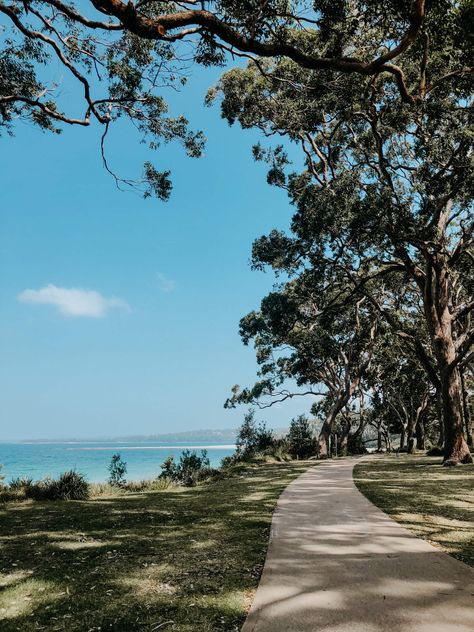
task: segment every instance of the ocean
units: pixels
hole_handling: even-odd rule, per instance
[[[66,470],[74,469],[85,475],[89,482],[102,482],[108,479],[108,465],[113,454],[120,453],[122,458],[127,464],[127,472],[125,476],[126,480],[138,480],[156,477],[161,471],[160,466],[167,457],[171,455],[177,460],[183,450],[207,450],[211,466],[218,467],[223,457],[231,455],[235,450],[235,446],[227,444],[204,444],[183,442],[171,444],[159,442],[111,442],[93,442],[43,443],[0,443],[0,462],[3,466],[0,472],[5,478],[4,483],[8,483],[11,479],[20,476],[28,476],[36,480],[47,476],[56,477]]]

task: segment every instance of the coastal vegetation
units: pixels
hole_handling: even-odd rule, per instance
[[[338,435],[344,453],[360,448],[366,424],[377,425],[379,445],[390,449],[394,426],[402,449],[423,448],[428,439],[442,447],[444,465],[471,463],[472,429],[471,420],[474,347],[473,295],[474,225],[472,201],[474,170],[472,98],[474,70],[472,64],[474,8],[471,0],[380,2],[260,2],[122,2],[118,0],[95,0],[75,5],[57,0],[0,3],[0,13],[6,36],[2,45],[0,84],[0,120],[7,133],[22,119],[56,134],[62,125],[102,127],[101,150],[104,166],[120,187],[141,189],[145,197],[169,198],[172,189],[169,169],[159,170],[147,159],[140,178],[117,176],[106,153],[109,128],[126,120],[152,152],[172,140],[182,144],[187,155],[198,158],[203,152],[204,135],[190,130],[186,116],[169,116],[163,91],[185,85],[188,65],[231,66],[208,93],[207,102],[220,101],[223,119],[260,132],[265,143],[253,147],[253,158],[268,164],[268,184],[284,189],[295,212],[288,231],[272,230],[255,241],[252,252],[252,267],[271,270],[283,280],[241,323],[242,341],[254,344],[260,370],[257,384],[234,389],[227,405],[242,403],[264,406],[293,397],[309,396],[322,423],[317,449],[321,459],[329,456],[331,436]],[[79,89],[75,99],[64,100],[47,72],[53,58]],[[85,108],[82,116],[70,113],[72,102]],[[366,412],[358,420],[353,410]],[[248,65],[234,63],[243,56]]]
[[[141,176],[130,178],[115,173],[107,148],[109,129],[129,123],[149,152],[175,140],[191,158],[203,155],[204,133],[192,130],[185,115],[170,116],[163,92],[181,89],[193,64],[225,68],[218,82],[207,91],[206,104],[219,106],[223,120],[260,135],[251,154],[267,167],[267,183],[285,191],[293,214],[286,230],[269,228],[252,243],[251,267],[274,275],[273,289],[239,321],[242,343],[254,347],[258,371],[256,382],[232,388],[224,407],[251,406],[237,435],[237,449],[220,470],[211,469],[207,454],[185,451],[177,462],[168,458],[153,481],[126,482],[126,464],[117,453],[111,461],[109,483],[91,486],[73,470],[54,480],[18,479],[0,487],[1,512],[0,534],[2,545],[0,616],[4,632],[41,630],[133,632],[137,630],[239,631],[263,565],[272,512],[281,490],[315,460],[366,453],[367,448],[396,455],[357,465],[354,475],[359,489],[396,520],[466,563],[473,565],[472,514],[474,387],[474,129],[473,88],[474,4],[472,0],[346,2],[262,0],[199,2],[95,0],[74,3],[61,0],[0,0],[0,19],[5,35],[0,54],[0,125],[9,135],[20,119],[56,134],[65,125],[100,128],[100,150],[104,167],[117,185],[166,201],[172,193],[171,173],[146,159]],[[255,413],[297,399],[312,415],[293,418],[287,437],[277,437]],[[67,73],[72,90],[60,91],[50,78],[51,59]],[[82,114],[72,113],[71,105],[81,104]]]
[[[206,484],[192,487],[175,486],[135,492],[118,489],[108,494],[106,488],[86,501],[62,502],[19,502],[3,504],[0,508],[0,626],[3,632],[32,632],[38,630],[73,632],[98,631],[130,632],[159,629],[184,632],[237,632],[243,622],[261,573],[268,541],[271,518],[278,496],[290,481],[307,469],[310,463],[302,461],[251,464],[247,463]]]

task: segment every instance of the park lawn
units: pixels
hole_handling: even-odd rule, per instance
[[[354,479],[357,486],[371,501],[390,516],[422,538],[467,564],[474,566],[474,465],[469,465],[447,468],[442,467],[440,457],[435,457],[400,455],[390,455],[371,461],[364,461],[356,465],[354,472]]]
[[[171,488],[166,490],[93,498],[89,501],[23,502],[4,504],[0,509],[0,627],[3,632],[22,631],[113,632],[158,631],[211,632],[240,630],[260,576],[266,552],[272,515],[278,497],[290,481],[308,468],[311,462],[260,464],[240,473],[192,488]]]

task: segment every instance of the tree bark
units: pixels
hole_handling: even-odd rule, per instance
[[[329,456],[329,440],[331,432],[333,422],[333,418],[331,414],[329,414],[324,421],[318,438],[318,444],[317,448],[318,452],[318,459],[327,459]]]
[[[350,419],[346,418],[342,426],[342,431],[340,439],[339,448],[341,456],[347,456],[348,452],[348,441],[351,425]]]
[[[425,433],[424,416],[420,416],[416,428],[416,446],[417,450],[426,450],[425,439]]]
[[[403,451],[405,447],[405,442],[406,434],[405,427],[406,426],[402,425],[400,436],[399,451]]]
[[[377,451],[380,452],[382,451],[382,431],[380,422],[379,421],[377,428]]]
[[[445,371],[441,378],[443,417],[445,439],[444,450],[444,466],[456,465],[460,463],[472,463],[473,460],[468,446],[463,435],[463,422],[461,408],[461,392],[459,374],[457,370]]]
[[[469,408],[468,401],[468,395],[466,387],[465,380],[464,372],[462,369],[460,372],[461,387],[462,393],[463,413],[467,443],[470,448],[472,448],[474,443],[473,438],[473,434]]]
[[[472,457],[463,435],[462,401],[458,365],[460,359],[459,350],[456,346],[453,316],[450,309],[452,302],[452,287],[449,264],[445,249],[448,222],[452,207],[452,202],[448,201],[439,215],[437,229],[440,248],[434,253],[425,252],[426,262],[424,292],[424,308],[437,367],[441,397],[443,423],[444,427],[444,465],[454,465],[472,462]]]
[[[416,418],[410,417],[407,427],[407,454],[414,454],[415,443],[415,439],[414,432],[416,424]]]

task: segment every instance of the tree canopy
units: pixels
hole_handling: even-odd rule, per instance
[[[58,132],[63,124],[86,126],[93,121],[101,127],[101,147],[105,167],[124,185],[141,185],[145,195],[168,199],[171,188],[170,173],[147,162],[138,181],[116,176],[104,150],[108,127],[122,118],[132,123],[152,151],[173,140],[181,142],[190,157],[202,154],[203,133],[190,131],[186,115],[169,116],[163,90],[184,84],[188,64],[234,65],[208,95],[209,103],[218,95],[225,119],[261,131],[265,137],[285,139],[280,144],[254,147],[254,158],[269,163],[268,182],[285,189],[295,210],[289,235],[275,231],[255,241],[252,258],[255,269],[268,267],[290,279],[286,287],[266,298],[258,315],[244,321],[243,338],[256,337],[260,355],[289,341],[296,355],[271,365],[272,381],[290,374],[306,381],[307,340],[317,341],[315,357],[326,363],[331,345],[343,370],[347,349],[357,341],[362,366],[372,351],[373,327],[356,327],[350,335],[343,320],[362,306],[404,343],[436,392],[443,416],[446,464],[471,460],[463,434],[463,376],[472,364],[474,336],[474,218],[471,195],[474,188],[473,101],[474,4],[471,0],[335,1],[234,0],[181,2],[97,0],[68,3],[61,0],[0,0],[0,9],[5,36],[0,55],[0,123],[10,133],[18,119],[26,118],[47,131]],[[54,58],[79,90],[73,106],[64,102],[50,67]],[[292,168],[286,149],[287,142],[298,145],[305,167]],[[291,318],[303,323],[295,339]],[[248,60],[245,69],[233,61],[242,57]]]
[[[173,2],[146,0],[125,3],[120,0],[83,0],[77,3],[58,0],[1,0],[0,5],[4,37],[0,53],[0,123],[9,132],[17,120],[25,118],[46,130],[58,132],[63,124],[87,126],[93,121],[103,127],[101,144],[105,165],[123,185],[142,186],[145,195],[155,194],[163,200],[169,197],[171,186],[169,170],[158,171],[151,160],[145,163],[142,177],[134,180],[116,176],[104,153],[104,140],[110,125],[120,119],[130,120],[152,151],[172,139],[181,142],[189,156],[199,156],[203,146],[203,134],[190,130],[185,114],[169,117],[164,96],[164,88],[177,88],[186,78],[188,64],[223,65],[240,56],[249,56],[255,59],[288,60],[292,67],[315,71],[314,83],[324,85],[329,79],[336,88],[338,75],[351,74],[362,87],[373,77],[385,76],[401,102],[414,106],[435,90],[439,94],[464,81],[472,72],[473,2],[377,1],[370,2],[338,1],[234,0]],[[65,101],[51,67],[52,59],[60,64],[69,83],[76,86],[76,97],[72,105]]]
[[[253,266],[259,268],[269,267],[298,279],[312,277],[312,287],[329,302],[321,312],[343,313],[348,303],[367,298],[377,313],[411,349],[441,397],[446,428],[446,462],[471,459],[463,438],[459,371],[473,360],[474,331],[471,316],[473,305],[474,220],[472,198],[474,183],[472,92],[472,74],[451,76],[451,83],[432,83],[437,68],[453,66],[463,57],[462,46],[454,45],[460,34],[452,21],[447,25],[426,20],[418,47],[422,64],[414,46],[406,53],[405,72],[411,86],[418,85],[418,103],[412,107],[401,98],[390,76],[377,75],[364,84],[353,74],[315,73],[286,60],[250,62],[246,69],[234,69],[226,73],[211,96],[222,93],[222,115],[232,124],[237,119],[243,127],[259,128],[266,137],[283,137],[300,146],[305,162],[303,170],[293,171],[283,145],[253,148],[255,158],[269,163],[268,182],[286,190],[295,209],[290,235],[275,231],[257,240],[253,248]],[[314,320],[322,319],[317,309]]]

